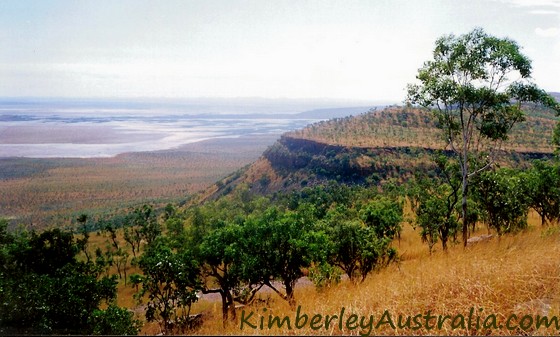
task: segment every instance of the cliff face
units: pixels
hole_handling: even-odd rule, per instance
[[[285,192],[313,185],[323,184],[330,180],[348,184],[368,184],[375,185],[389,178],[393,178],[400,182],[409,178],[417,171],[428,171],[436,169],[432,157],[436,150],[430,148],[414,147],[378,147],[374,148],[350,147],[326,144],[312,140],[295,138],[288,136],[283,136],[275,144],[265,151],[262,157],[254,163],[217,183],[205,199],[212,199],[229,193],[237,187],[243,185],[247,187],[252,193],[261,194],[267,194],[281,191]],[[510,166],[520,166],[527,165],[530,160],[551,157],[553,153],[531,152],[510,152],[504,154],[501,163]],[[449,151],[442,152],[451,155]]]
[[[252,193],[264,194],[290,190],[323,183],[331,179],[346,184],[376,184],[388,178],[394,178],[400,181],[406,180],[417,171],[429,171],[436,168],[431,156],[442,146],[438,140],[439,131],[433,122],[428,119],[429,115],[424,111],[399,107],[392,107],[379,112],[373,111],[363,115],[324,122],[283,135],[275,144],[266,150],[257,162],[217,183],[210,195],[211,198],[226,194],[240,185],[245,185]],[[511,166],[527,166],[529,159],[552,157],[552,148],[548,139],[556,122],[555,118],[529,116],[528,121],[512,134],[513,143],[506,150],[501,157],[501,164]],[[521,142],[522,139],[530,139],[527,143]]]
[[[376,147],[372,148],[343,146],[327,144],[307,139],[294,138],[289,136],[283,136],[276,144],[268,149],[262,156],[271,163],[272,168],[284,175],[288,175],[292,170],[305,170],[309,175],[324,179],[335,179],[341,181],[358,183],[373,175],[378,175],[378,178],[386,178],[396,173],[401,174],[409,174],[417,165],[421,165],[424,158],[434,151],[430,149],[405,147]]]
[[[264,152],[263,156],[270,162],[273,168],[280,171],[287,171],[305,169],[318,169],[322,168],[326,173],[335,174],[346,170],[351,171],[356,169],[355,165],[351,165],[351,160],[361,152],[351,148],[337,145],[331,145],[318,142],[311,140],[294,138],[287,136],[282,136],[280,140],[275,144]]]

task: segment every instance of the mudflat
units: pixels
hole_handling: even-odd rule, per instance
[[[133,132],[121,129],[117,127],[104,125],[79,125],[46,123],[34,124],[0,125],[0,144],[38,144],[61,143],[84,144],[101,144],[105,143],[112,144],[136,142],[142,141],[157,140],[165,137],[160,133],[145,131],[135,131]],[[13,155],[17,156],[19,154],[15,153]]]

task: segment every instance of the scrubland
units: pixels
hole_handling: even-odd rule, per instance
[[[202,326],[188,333],[203,335],[456,335],[557,335],[560,331],[553,322],[560,314],[560,231],[557,226],[541,227],[539,217],[532,211],[529,216],[529,227],[523,232],[496,237],[463,248],[462,244],[451,245],[447,253],[438,246],[430,255],[427,245],[421,242],[419,232],[409,223],[404,224],[400,240],[395,240],[394,245],[399,250],[399,261],[368,276],[363,283],[353,283],[343,278],[340,283],[323,288],[317,288],[305,278],[299,281],[296,287],[296,305],[292,307],[274,293],[263,287],[254,303],[237,309],[237,318],[223,326],[221,318],[221,303],[218,297],[204,295],[193,305],[192,314],[202,313]],[[144,305],[133,298],[136,289],[120,280],[117,304],[132,309],[143,320]],[[140,334],[156,334],[160,332],[157,323],[145,323]],[[92,247],[109,243],[103,233],[91,237]],[[290,318],[290,327],[285,321],[279,329],[277,321],[269,327],[269,318]],[[315,315],[321,315],[321,321],[312,329],[309,322]],[[543,323],[538,330],[536,325],[545,315],[551,324],[548,328]],[[479,225],[475,236],[489,234],[484,225]],[[360,321],[347,323],[352,313],[364,320],[360,328]],[[342,330],[335,315],[339,316],[344,309]],[[325,315],[332,317],[329,326],[325,327]],[[414,323],[414,316],[420,316],[421,327]],[[128,274],[137,272],[134,267],[129,267]],[[427,324],[424,318],[426,314],[432,315]],[[404,327],[407,317],[411,317],[408,327]],[[303,315],[307,315],[308,321],[303,325]],[[300,319],[296,327],[298,307]],[[264,320],[261,329],[261,316]]]
[[[0,217],[12,219],[14,223],[39,228],[52,224],[59,226],[69,225],[79,214],[100,215],[115,214],[130,207],[144,203],[163,205],[168,202],[181,203],[191,195],[201,190],[230,173],[254,161],[274,138],[265,138],[217,140],[186,145],[176,150],[128,153],[109,158],[47,158],[43,159],[21,158],[0,158],[0,171],[2,175],[0,181]]]

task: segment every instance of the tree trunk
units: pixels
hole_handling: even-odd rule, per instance
[[[232,295],[230,291],[228,291],[227,294],[227,300],[231,316],[231,320],[235,320],[236,318],[236,310],[234,300]]]
[[[224,329],[226,327],[226,323],[228,319],[228,306],[225,292],[221,291],[220,292],[220,293],[222,301],[222,313],[223,325]]]
[[[468,184],[468,161],[467,142],[465,138],[463,141],[463,154],[462,177],[462,214],[463,226],[462,228],[463,244],[465,248],[467,246],[468,234],[467,204]]]
[[[448,247],[447,246],[448,239],[449,235],[449,232],[447,228],[445,228],[440,231],[441,236],[442,248],[444,252],[447,252]],[[444,225],[447,227],[450,225],[447,223]]]
[[[352,265],[347,265],[346,268],[343,268],[344,272],[345,271],[349,278],[351,282],[355,282],[355,272],[356,268],[355,266],[355,262],[352,262]]]
[[[288,281],[286,281],[284,285],[285,285],[286,291],[286,297],[290,307],[295,308],[295,302],[294,291],[292,282]]]

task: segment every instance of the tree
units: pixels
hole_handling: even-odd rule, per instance
[[[86,255],[87,263],[90,263],[91,259],[90,253],[88,248],[89,238],[89,231],[87,227],[87,223],[88,217],[86,214],[80,214],[77,218],[77,222],[81,225],[79,228],[79,232],[81,233],[83,237],[82,238],[77,240],[77,245],[78,243],[79,249],[84,253],[85,257]]]
[[[5,218],[0,218],[0,267],[7,266],[8,262],[10,259],[10,255],[9,246],[14,240],[13,235],[7,230],[8,226],[8,220],[4,219]],[[3,278],[5,271],[3,267],[0,271],[0,282]]]
[[[392,238],[385,236],[378,236],[378,232],[372,227],[366,226],[360,221],[355,220],[353,221],[343,221],[334,226],[330,232],[330,237],[333,247],[330,258],[331,263],[341,268],[348,276],[351,281],[356,282],[359,278],[363,282],[369,273],[375,269],[386,265],[396,258],[396,250],[391,247]]]
[[[362,252],[362,244],[365,239],[365,233],[366,227],[357,221],[350,221],[342,221],[336,225],[331,230],[331,241],[333,244],[331,262],[343,270],[347,275],[351,281],[355,281],[359,269]]]
[[[296,283],[303,275],[303,269],[311,266],[313,262],[322,263],[326,258],[327,236],[314,228],[316,209],[310,204],[300,204],[297,211],[283,211],[275,207],[271,207],[258,217],[248,219],[243,227],[244,247],[243,245],[244,277],[254,283],[258,282],[268,286],[291,305],[295,306],[294,288]],[[274,279],[281,281],[285,289],[285,295],[281,292],[270,282]]]
[[[123,229],[123,235],[124,239],[131,247],[133,256],[132,263],[133,265],[136,261],[137,255],[140,251],[142,242],[144,241],[149,244],[155,240],[161,233],[161,227],[157,221],[152,207],[148,205],[143,205],[142,207],[136,208],[127,216],[128,220],[128,224]],[[173,210],[169,205],[165,209],[164,217],[168,217]],[[117,256],[123,256],[123,254],[117,254]]]
[[[161,227],[157,220],[154,212],[152,206],[148,205],[143,205],[143,206],[134,210],[132,214],[132,226],[136,226],[140,228],[139,231],[140,237],[145,240],[148,245],[155,240],[161,233]]]
[[[457,206],[460,196],[461,179],[457,165],[454,161],[450,160],[442,153],[435,153],[434,160],[437,166],[435,178],[428,178],[417,175],[415,181],[411,182],[412,187],[409,194],[413,211],[417,214],[416,222],[421,228],[421,239],[428,244],[430,253],[439,239],[442,244],[442,249],[447,252],[447,243],[451,236],[455,237],[456,232],[459,228],[459,220],[461,212],[457,212]],[[473,222],[470,217],[469,224]],[[467,214],[471,215],[472,211]]]
[[[1,254],[0,271],[0,326],[25,329],[29,333],[91,333],[93,329],[90,318],[103,302],[110,303],[116,298],[116,277],[100,277],[100,269],[90,262],[86,263],[77,259],[80,243],[76,242],[72,233],[56,229],[48,230],[41,233],[23,231],[15,233],[4,233],[2,220],[0,223],[0,250]]]
[[[139,320],[133,318],[134,313],[125,308],[121,308],[111,303],[107,309],[103,310],[96,309],[90,317],[89,321],[92,326],[92,335],[137,335],[141,328],[142,324]]]
[[[129,257],[129,253],[122,249],[122,248],[118,248],[120,249],[110,251],[111,257],[114,264],[116,266],[119,279],[122,279],[124,276],[124,282],[126,286],[127,282],[127,266]]]
[[[560,153],[560,122],[558,122],[555,127],[553,131],[552,142],[556,147],[556,151],[555,152],[556,154]]]
[[[510,169],[500,169],[481,173],[474,182],[474,195],[483,212],[483,218],[490,227],[496,230],[499,236],[505,233],[514,232],[518,230],[526,228],[527,224],[528,204],[528,199],[523,187],[523,182],[519,173]]]
[[[449,35],[438,38],[433,54],[433,60],[425,62],[418,72],[417,78],[420,83],[408,85],[408,99],[410,103],[432,108],[442,130],[446,144],[459,160],[462,180],[461,201],[463,224],[462,229],[463,243],[466,247],[468,236],[468,226],[467,207],[469,191],[469,181],[471,177],[488,168],[494,163],[496,154],[513,126],[525,119],[520,105],[525,102],[541,103],[560,112],[560,105],[544,91],[529,81],[531,73],[531,61],[521,53],[519,45],[511,39],[494,37],[479,28],[460,36]],[[481,165],[471,165],[471,159],[482,153],[484,158]]]
[[[241,263],[244,261],[240,258],[241,252],[239,241],[243,238],[240,226],[235,224],[228,224],[223,227],[216,229],[204,236],[203,240],[198,249],[203,284],[202,293],[220,293],[222,301],[222,315],[224,327],[231,313],[231,318],[235,319],[234,290],[240,287],[243,282],[241,274]]]
[[[133,227],[124,227],[123,232],[123,237],[126,242],[130,245],[133,255],[133,259],[135,260],[137,255],[138,252],[139,254],[142,237],[142,236],[140,232],[140,228],[135,226]]]
[[[198,298],[196,292],[200,290],[199,265],[193,255],[188,251],[176,253],[161,239],[156,239],[149,245],[144,253],[140,258],[138,264],[144,275],[141,280],[142,288],[138,295],[140,299],[148,293],[148,303],[145,317],[149,321],[157,320],[164,333],[170,332],[177,326],[183,333],[186,328],[190,328],[190,307]]]
[[[106,261],[109,265],[114,265],[116,266],[119,279],[125,278],[125,285],[127,282],[127,266],[129,255],[120,245],[117,234],[117,230],[113,224],[107,222],[102,229],[110,234],[111,244],[107,246],[105,253]],[[103,263],[101,259],[98,260]],[[97,256],[100,257],[99,253]]]
[[[401,227],[401,223],[403,220],[403,206],[402,202],[392,200],[386,197],[380,197],[370,202],[363,207],[360,212],[361,219],[363,220],[366,225],[374,229],[376,235],[380,238],[386,237],[392,239],[400,235]]]
[[[560,220],[560,167],[558,163],[554,163],[543,161],[535,161],[530,169],[525,172],[524,177],[525,181],[524,186],[526,194],[529,200],[529,206],[535,210],[541,217],[541,225]]]
[[[425,194],[417,210],[417,222],[421,229],[421,233],[422,241],[428,243],[430,254],[434,245],[440,240],[442,244],[442,249],[446,252],[448,247],[447,242],[459,227],[458,217],[455,213],[455,206],[458,200],[453,197],[453,191],[450,190],[449,185],[443,184],[438,186],[428,193]]]

